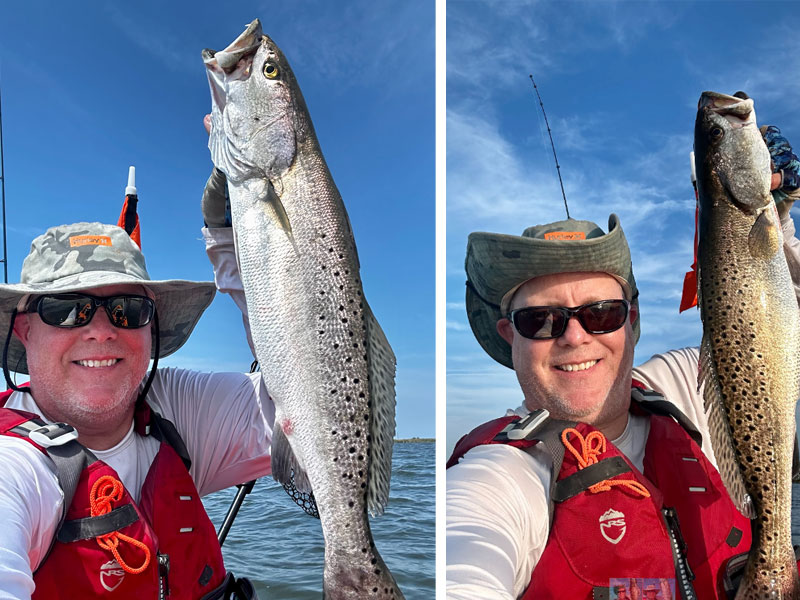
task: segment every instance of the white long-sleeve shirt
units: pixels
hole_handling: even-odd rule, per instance
[[[448,600],[514,600],[521,596],[530,582],[532,572],[543,552],[549,535],[549,498],[551,461],[544,450],[523,451],[500,444],[477,447],[469,451],[458,464],[448,469],[446,479],[446,587]],[[656,355],[633,371],[633,376],[677,406],[697,428],[703,437],[702,450],[716,467],[701,395],[697,389],[697,379],[699,352],[697,348],[687,348]],[[649,417],[631,415],[623,435],[612,441],[641,471],[649,428]],[[796,239],[794,222],[788,217],[783,223],[784,245],[796,292],[800,299],[800,240]],[[524,416],[529,412],[522,406],[506,414]]]
[[[275,408],[258,374],[232,373],[206,373],[163,367],[157,371],[147,398],[151,407],[174,424],[183,439],[192,462],[190,472],[200,496],[268,474],[270,470],[270,449]],[[0,436],[0,599],[29,600],[34,590],[32,574],[43,559],[55,534],[63,507],[63,493],[59,486],[52,461],[28,442],[8,436]],[[92,452],[117,471],[124,486],[137,502],[146,475],[159,447],[157,439],[137,435],[131,428],[123,439],[111,449]],[[215,271],[215,281],[218,289],[231,295],[246,315],[230,229],[203,229],[207,250]],[[30,394],[14,391],[5,406],[42,415]]]

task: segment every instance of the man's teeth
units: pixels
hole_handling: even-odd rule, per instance
[[[108,359],[104,360],[80,360],[76,362],[82,366],[94,368],[97,367],[106,367],[111,366],[117,363],[120,359]]]
[[[595,365],[599,361],[595,360],[574,364],[559,365],[555,368],[565,371],[571,372],[576,371],[580,371],[588,369]]]

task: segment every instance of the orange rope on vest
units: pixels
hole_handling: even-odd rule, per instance
[[[100,547],[110,551],[123,570],[132,574],[142,573],[148,566],[151,558],[149,548],[142,542],[116,531],[97,537],[97,542]],[[92,517],[109,513],[112,509],[111,502],[120,500],[122,496],[123,486],[121,482],[113,477],[107,475],[99,478],[92,487],[90,494],[90,509]],[[145,554],[144,564],[137,568],[132,568],[125,562],[119,553],[118,548],[120,541],[125,541],[143,550]]]
[[[579,470],[598,462],[598,456],[606,451],[606,438],[601,432],[596,430],[591,432],[585,437],[577,430],[573,428],[567,428],[562,433],[561,438],[565,448],[571,452],[578,462]],[[606,479],[590,486],[589,491],[596,493],[610,490],[613,485],[619,485],[627,487],[636,493],[640,494],[644,497],[650,497],[650,493],[644,485],[637,481],[623,479],[619,480],[613,479]],[[577,450],[568,437],[570,433],[574,434],[581,448]]]

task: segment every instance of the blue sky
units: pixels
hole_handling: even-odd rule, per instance
[[[509,2],[447,1],[447,239],[446,243],[447,361],[447,453],[463,432],[520,404],[522,395],[513,372],[497,364],[482,351],[469,329],[464,307],[464,260],[467,236],[471,231],[491,231],[519,235],[528,226],[566,218],[546,129],[528,75],[534,74],[552,129],[572,218],[592,220],[606,229],[609,213],[618,213],[632,251],[634,272],[640,291],[642,335],[635,354],[638,363],[661,351],[700,343],[701,327],[697,310],[677,314],[683,277],[692,262],[695,199],[690,180],[689,163],[697,101],[704,89],[729,93],[744,89],[754,100],[759,124],[776,124],[800,147],[800,119],[796,110],[800,84],[800,42],[793,30],[800,5],[793,2],[634,2],[519,1]]]
[[[117,222],[129,165],[136,165],[143,247],[152,278],[210,279],[213,275],[201,242],[199,200],[211,165],[202,118],[211,109],[208,85],[200,53],[203,48],[223,49],[256,17],[287,56],[299,81],[327,161],[348,209],[358,246],[365,293],[397,356],[397,437],[434,436],[434,6],[428,0],[359,0],[342,5],[313,0],[286,2],[181,2],[87,3],[78,10],[74,3],[47,1],[3,4],[0,14],[0,83],[2,90],[8,234],[9,281],[16,282],[31,239],[52,225],[83,220]],[[160,364],[219,371],[248,369],[251,359],[237,309],[229,298],[219,294],[196,328],[188,344]]]

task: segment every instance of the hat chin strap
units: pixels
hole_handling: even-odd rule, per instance
[[[143,402],[150,388],[157,369],[160,350],[160,333],[158,315],[157,310],[154,310],[155,345],[155,349],[153,363],[150,373],[145,384],[137,398],[137,405]]]
[[[9,328],[6,337],[3,350],[2,363],[3,373],[8,387],[16,391],[32,394],[32,388],[30,385],[23,387],[17,386],[11,378],[8,366],[8,352],[16,317],[18,312],[16,308],[12,310]],[[137,403],[143,402],[150,388],[157,369],[160,350],[160,335],[158,315],[157,311],[154,311],[155,343],[155,350],[152,369],[144,386],[137,398]]]
[[[4,376],[7,384],[9,388],[19,392],[24,392],[32,395],[32,390],[30,385],[23,387],[18,386],[11,380],[10,373],[8,366],[8,352],[10,343],[13,333],[13,329],[16,317],[18,313],[17,308],[14,308],[11,313],[10,325],[5,340],[2,359],[2,364]]]

